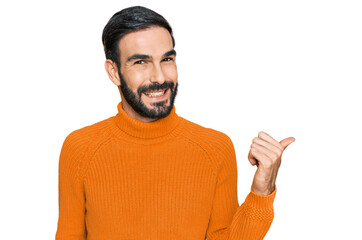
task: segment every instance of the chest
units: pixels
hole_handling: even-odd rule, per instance
[[[133,237],[137,235],[141,238],[147,236],[141,236],[144,232],[153,233],[157,236],[164,234],[170,238],[170,236],[182,236],[191,239],[189,235],[202,237],[207,228],[216,184],[216,179],[205,151],[196,145],[190,144],[175,144],[169,143],[159,146],[141,146],[132,144],[118,145],[114,143],[109,143],[97,152],[91,160],[86,175],[85,183],[86,195],[87,221],[88,226],[105,224],[102,228],[109,232],[124,236]]]

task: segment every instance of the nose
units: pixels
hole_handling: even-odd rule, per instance
[[[154,64],[152,70],[151,76],[150,77],[150,81],[153,83],[157,82],[157,83],[161,84],[165,82],[165,76],[163,72],[162,68],[160,64]]]

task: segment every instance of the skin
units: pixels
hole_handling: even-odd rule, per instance
[[[156,82],[160,84],[166,81],[172,81],[176,86],[177,80],[176,54],[169,54],[173,48],[172,39],[168,31],[161,27],[152,27],[150,28],[136,31],[126,34],[119,42],[121,65],[121,72],[127,84],[135,93],[140,86],[146,86]],[[257,166],[252,185],[252,191],[257,194],[262,195],[270,195],[275,189],[275,183],[278,171],[281,164],[281,160],[282,154],[288,145],[295,141],[295,138],[291,137],[285,139],[279,142],[266,133],[262,131],[253,139],[249,153],[248,158],[252,166]],[[116,64],[108,58],[105,63],[105,67],[110,80],[119,87],[121,83]],[[122,104],[124,111],[132,117],[140,121],[147,122],[151,122],[158,119],[147,118],[140,115],[129,105],[120,91],[123,104]],[[161,99],[151,98],[143,94],[141,99],[148,108],[153,108],[153,103],[170,99],[170,90]],[[133,57],[136,55],[144,55],[144,57]]]
[[[152,27],[150,28],[136,31],[126,34],[119,42],[121,66],[121,72],[128,86],[135,94],[140,86],[146,86],[155,83],[163,84],[166,81],[172,81],[176,86],[177,80],[176,54],[172,54],[173,46],[172,39],[169,33],[165,28],[159,27]],[[116,64],[108,58],[105,63],[106,70],[110,79],[115,85],[120,86],[121,83]],[[147,122],[155,121],[156,119],[144,117],[134,111],[132,107],[126,101],[121,91],[120,92],[123,104],[122,105],[125,112],[134,118],[140,121]],[[170,103],[170,91],[168,90],[162,99],[148,97],[147,95],[142,94],[141,99],[146,106],[150,109],[154,108],[153,103],[161,101],[168,100],[168,106]],[[144,55],[142,56],[136,56],[137,55]]]
[[[258,133],[258,137],[255,137],[252,142],[248,156],[249,161],[253,166],[256,165],[257,167],[256,173],[255,173],[252,185],[252,191],[257,194],[262,195],[268,195],[272,193],[275,189],[275,183],[278,171],[281,164],[281,160],[282,154],[288,145],[295,141],[295,137],[289,137],[279,142],[266,133],[262,131]]]

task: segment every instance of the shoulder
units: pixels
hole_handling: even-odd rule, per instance
[[[220,131],[210,128],[204,127],[200,125],[185,119],[183,119],[184,123],[184,127],[183,136],[193,143],[196,144],[206,152],[213,162],[214,164],[219,165],[226,161],[230,161],[235,162],[235,151],[233,143],[230,137],[226,134]]]
[[[59,162],[59,168],[67,168],[65,167],[82,169],[85,168],[88,163],[88,161],[92,155],[98,148],[103,143],[110,139],[109,129],[108,125],[111,118],[109,118],[99,122],[77,129],[70,132],[66,137],[63,143],[61,150]]]
[[[104,138],[107,137],[108,133],[108,126],[110,119],[110,118],[103,120],[93,124],[82,127],[83,128],[76,129],[70,132],[66,137],[64,141],[63,146],[66,145],[66,146],[70,145],[74,148],[80,148],[84,147],[98,139]]]
[[[184,135],[189,138],[195,141],[199,142],[204,145],[208,145],[212,147],[233,147],[233,145],[232,141],[228,135],[220,131],[210,128],[205,127],[185,119],[183,119],[184,123]]]
[[[202,126],[192,122],[184,119],[185,123],[185,128],[184,135],[192,141],[199,145],[207,154],[211,162],[215,169],[216,176],[222,177],[227,176],[237,176],[237,163],[235,149],[232,141],[230,137],[226,134],[220,131],[214,129],[208,128]]]

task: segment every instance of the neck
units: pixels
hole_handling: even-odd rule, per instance
[[[122,132],[126,133],[129,137],[141,139],[153,139],[162,137],[168,135],[175,130],[181,119],[175,112],[175,106],[173,106],[172,110],[168,116],[164,118],[158,119],[152,122],[145,122],[137,119],[133,117],[123,109],[127,109],[127,107],[124,107],[125,103],[124,101],[120,101],[117,107],[118,109],[118,114],[114,117],[115,122],[118,127],[118,132],[119,130],[123,131],[115,134],[118,135],[123,135]]]

